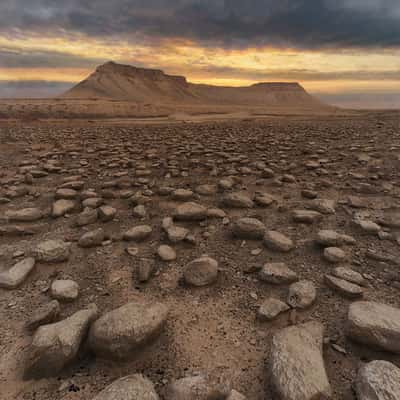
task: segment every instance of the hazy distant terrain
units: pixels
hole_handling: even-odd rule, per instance
[[[89,77],[55,98],[39,99],[9,99],[0,100],[0,118],[12,119],[27,118],[36,119],[61,118],[122,118],[165,117],[182,113],[190,115],[207,114],[229,114],[244,113],[248,116],[275,113],[281,114],[322,113],[331,113],[336,111],[335,107],[328,106],[312,96],[298,83],[269,82],[256,84],[246,87],[224,87],[189,83],[185,77],[168,75],[160,70],[140,68],[110,62],[98,67]]]

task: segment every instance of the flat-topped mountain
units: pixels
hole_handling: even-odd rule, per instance
[[[62,95],[62,97],[72,99],[87,99],[94,98],[120,100],[142,103],[155,104],[222,105],[263,106],[297,108],[321,108],[328,107],[306,92],[304,88],[298,83],[275,82],[259,83],[245,87],[228,87],[189,83],[184,76],[167,75],[162,70],[141,68],[108,62],[96,68],[90,76]]]

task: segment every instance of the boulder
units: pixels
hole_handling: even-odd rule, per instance
[[[359,301],[351,304],[349,308],[347,323],[347,335],[354,341],[394,353],[400,354],[400,309],[385,304],[369,301]]]
[[[98,228],[98,229],[91,231],[87,232],[81,236],[77,244],[81,247],[86,248],[100,246],[105,239],[105,234],[103,229],[102,228]]]
[[[265,300],[262,304],[258,310],[257,315],[258,319],[262,321],[268,321],[272,320],[280,314],[290,309],[289,305],[277,299],[271,298]]]
[[[52,323],[58,318],[60,311],[60,305],[57,300],[53,300],[37,308],[30,317],[29,321],[25,325],[28,330],[32,331],[36,330],[39,326]]]
[[[297,274],[292,270],[284,263],[265,263],[259,273],[259,279],[265,282],[276,284],[283,284],[290,283],[294,282],[298,280]]]
[[[230,385],[223,382],[219,382],[214,378],[202,375],[198,375],[196,376],[192,376],[179,379],[171,383],[168,387],[166,393],[166,400],[225,400],[230,395],[231,391]]]
[[[56,280],[52,282],[50,289],[50,293],[52,297],[60,301],[68,302],[74,300],[78,297],[79,293],[79,285],[75,281],[67,279],[68,280]]]
[[[151,381],[142,375],[138,374],[135,374],[118,379],[108,386],[93,398],[92,400],[160,400]]]
[[[293,241],[289,238],[284,235],[283,234],[276,231],[267,231],[264,236],[263,238],[263,242],[266,247],[271,250],[281,252],[287,252],[291,251],[294,247]]]
[[[355,389],[358,400],[396,400],[400,399],[400,369],[390,362],[381,360],[376,360],[362,366],[358,372],[355,384]]]
[[[123,239],[127,241],[142,241],[149,237],[151,235],[152,231],[152,230],[151,226],[147,225],[140,225],[142,226],[137,226],[130,229],[123,234]]]
[[[182,204],[177,207],[173,216],[175,220],[188,221],[198,221],[206,219],[207,215],[207,211],[206,207],[194,202],[187,202]]]
[[[204,256],[190,262],[185,268],[183,273],[185,282],[190,285],[199,287],[208,285],[216,281],[218,274],[218,262],[210,257]]]
[[[0,288],[11,289],[17,288],[19,286],[23,283],[29,274],[33,269],[35,265],[35,259],[31,257],[22,260],[17,263],[12,267],[6,271],[0,272]]]
[[[40,209],[36,208],[24,208],[26,209],[16,210],[9,210],[5,212],[5,216],[6,220],[14,222],[33,222],[39,220],[44,217],[44,214]]]
[[[62,321],[47,325],[40,326],[35,333],[31,344],[27,363],[28,365],[26,371],[29,376],[41,377],[54,375],[61,371],[67,364],[74,360],[78,353],[80,345],[86,336],[91,322],[97,317],[97,307],[91,304],[87,309],[79,311]]]
[[[317,322],[311,322],[300,325],[292,326],[284,329],[275,334],[272,341],[271,352],[271,382],[274,390],[281,400],[306,400],[327,399],[331,398],[332,393],[326,372],[322,354],[323,346],[323,335],[324,329],[323,325]]]
[[[253,218],[239,218],[233,225],[233,229],[232,231],[234,236],[240,239],[262,239],[265,233],[265,226],[262,222],[257,219]]]
[[[34,252],[36,260],[41,262],[52,263],[63,262],[69,259],[70,251],[70,243],[59,240],[48,240],[38,244]]]
[[[89,337],[89,345],[96,355],[106,358],[117,359],[127,359],[135,355],[135,353],[158,336],[162,331],[165,325],[168,314],[168,309],[163,303],[141,303],[131,302],[109,312],[100,317],[91,327]]]
[[[57,218],[63,216],[68,213],[74,209],[76,205],[75,201],[66,199],[62,199],[55,201],[52,206],[52,216],[53,218]]]
[[[255,205],[254,204],[253,200],[246,194],[238,192],[233,192],[235,193],[229,193],[222,197],[222,205],[223,205],[229,208],[240,208],[244,209],[247,208],[251,208]]]
[[[290,285],[289,290],[288,299],[287,301],[290,306],[294,308],[300,308],[302,309],[310,307],[314,302],[316,298],[316,290],[314,285],[312,281],[306,280],[301,280]]]

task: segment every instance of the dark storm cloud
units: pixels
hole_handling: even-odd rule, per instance
[[[44,66],[47,68],[92,68],[108,60],[101,58],[87,58],[79,56],[75,56],[67,53],[50,51],[39,51],[25,50],[23,51],[11,48],[0,48],[0,68],[39,68]]]
[[[302,48],[312,48],[331,47],[335,48],[364,47],[396,47],[400,45],[400,2],[396,0],[214,0],[72,0],[65,1],[42,0],[2,0],[0,4],[0,29],[4,32],[10,32],[11,27],[39,32],[43,31],[50,32],[60,29],[84,33],[92,36],[101,37],[111,35],[132,35],[156,40],[170,37],[197,40],[212,46],[241,47],[261,45],[288,46]]]
[[[0,98],[45,98],[57,96],[69,89],[74,85],[68,82],[37,81],[0,81]]]
[[[311,81],[349,80],[352,81],[359,81],[400,80],[400,68],[397,70],[356,70],[335,72],[333,71],[326,72],[308,69],[289,69],[281,68],[278,70],[267,69],[254,71],[247,69],[209,65],[198,68],[197,70],[209,74],[214,77],[220,77],[233,76],[250,80],[258,81],[277,80],[275,79],[288,80]]]

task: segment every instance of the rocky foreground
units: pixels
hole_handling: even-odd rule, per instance
[[[0,374],[2,399],[173,400],[314,400],[319,399],[400,400],[400,122],[393,115],[365,115],[355,118],[319,118],[143,126],[116,125],[99,123],[0,125]]]

